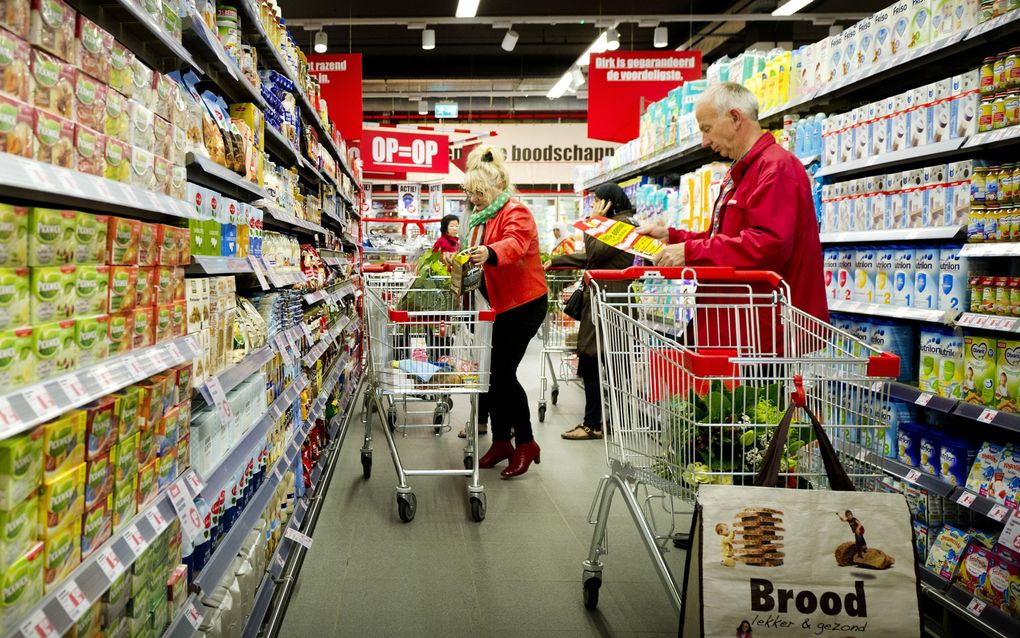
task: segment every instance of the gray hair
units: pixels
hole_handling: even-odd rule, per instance
[[[709,86],[707,90],[698,97],[698,103],[711,104],[717,111],[721,115],[732,109],[736,109],[752,120],[758,121],[758,101],[755,95],[748,89],[742,85],[734,82],[725,82]]]

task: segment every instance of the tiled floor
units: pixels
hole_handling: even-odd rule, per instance
[[[481,471],[488,502],[486,521],[477,524],[469,519],[464,477],[417,477],[410,480],[419,502],[416,518],[406,525],[399,520],[395,499],[396,476],[377,423],[372,478],[364,480],[358,455],[363,432],[356,414],[314,535],[314,544],[304,564],[284,622],[282,638],[307,638],[311,636],[466,636],[475,637],[590,636],[676,636],[678,619],[618,495],[610,519],[610,554],[604,558],[605,569],[598,610],[585,610],[581,594],[581,562],[586,558],[593,528],[585,520],[600,477],[607,473],[604,444],[599,441],[563,441],[558,434],[580,421],[584,401],[579,386],[562,385],[558,406],[549,406],[546,423],[537,424],[539,342],[535,341],[520,374],[530,395],[543,462],[515,481],[500,480],[497,469]],[[407,467],[459,467],[464,443],[451,432],[437,438],[430,429],[414,431],[397,441]],[[665,554],[671,567],[682,570],[683,553],[674,550]],[[466,418],[465,400],[457,398],[454,415],[459,422]],[[480,442],[483,452],[492,438],[486,435]]]

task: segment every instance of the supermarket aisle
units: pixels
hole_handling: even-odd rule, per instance
[[[558,406],[550,406],[546,422],[535,427],[543,462],[518,480],[500,481],[497,469],[481,471],[488,498],[488,517],[481,524],[470,521],[463,478],[419,477],[411,481],[419,500],[416,518],[407,525],[398,519],[394,493],[396,478],[380,432],[374,441],[375,459],[371,480],[363,480],[359,458],[362,433],[358,419],[348,437],[321,516],[280,634],[284,638],[306,638],[310,636],[676,636],[677,618],[643,548],[622,501],[616,500],[610,526],[610,554],[605,557],[605,577],[597,612],[585,611],[581,597],[581,563],[586,556],[592,529],[585,519],[600,476],[607,472],[602,441],[573,442],[560,439],[560,432],[577,423],[584,407],[580,387],[562,384]],[[461,463],[463,441],[450,432],[438,439],[430,431],[415,431],[397,444],[409,461],[454,467]],[[525,361],[523,379],[534,407],[537,403],[540,344],[536,339]],[[674,551],[666,555],[672,566],[681,566],[682,554]],[[480,443],[484,452],[491,437],[486,435]]]

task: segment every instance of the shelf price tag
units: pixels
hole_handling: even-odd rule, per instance
[[[167,350],[173,358],[173,363],[178,364],[183,362],[187,360],[187,359],[176,344],[171,342],[166,344],[166,348]]]
[[[197,495],[201,493],[202,489],[204,488],[204,484],[194,469],[190,469],[184,474],[184,479],[186,482],[193,495]]]
[[[0,397],[0,435],[20,427],[22,425],[22,421],[6,398]]]
[[[986,603],[975,597],[974,596],[966,607],[967,611],[976,616],[980,616],[986,607]]]
[[[957,499],[957,503],[964,507],[970,508],[976,499],[976,495],[973,493],[968,491],[964,491]]]
[[[181,529],[192,543],[200,538],[204,530],[204,526],[201,516],[190,495],[183,479],[180,479],[170,485],[167,492],[181,522]]]
[[[158,508],[155,508],[147,513],[146,517],[157,535],[161,533],[169,526],[169,522],[163,517]]]
[[[922,392],[914,401],[916,405],[923,406],[927,406],[930,402],[934,395],[930,393],[926,392]]]
[[[98,556],[96,561],[101,570],[110,582],[114,581],[125,571],[125,567],[111,547],[106,547]]]
[[[255,274],[260,286],[264,290],[269,290],[271,287],[268,281],[267,281],[265,273],[257,257],[253,256],[249,256],[248,261],[254,274]]]
[[[921,476],[921,472],[915,469],[910,471],[904,476],[905,480],[916,484],[918,480]]]
[[[228,400],[218,378],[214,376],[206,380],[206,386],[212,399],[218,410],[222,421],[225,423],[231,420],[233,416]]]
[[[203,616],[199,610],[196,607],[192,601],[189,601],[185,607],[184,616],[196,632],[200,627]]]
[[[32,613],[24,623],[20,627],[20,632],[23,638],[56,638],[60,635],[48,618],[43,610],[39,609]]]
[[[85,399],[86,395],[85,389],[76,376],[70,376],[56,380],[59,386],[71,402],[77,402]]]
[[[70,618],[72,622],[77,622],[89,608],[91,604],[86,595],[82,592],[77,583],[72,580],[63,586],[58,592],[56,597],[58,602]]]
[[[1020,551],[1020,512],[1013,510],[1000,535],[998,543],[1009,549],[1016,551]]]
[[[1009,513],[1009,510],[1005,506],[997,504],[991,508],[988,514],[989,517],[1000,522],[1004,520]]]
[[[998,415],[998,411],[990,409],[984,409],[977,418],[978,421],[988,424],[992,423]]]
[[[311,548],[313,539],[305,534],[292,527],[288,527],[284,534],[286,538],[288,538],[307,549]]]
[[[137,558],[144,550],[146,546],[146,541],[143,535],[141,534],[136,525],[133,524],[125,529],[123,537],[133,555]]]

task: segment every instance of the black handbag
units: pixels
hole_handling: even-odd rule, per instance
[[[573,292],[563,307],[563,313],[575,320],[580,320],[582,316],[583,308],[584,286],[578,286]]]

